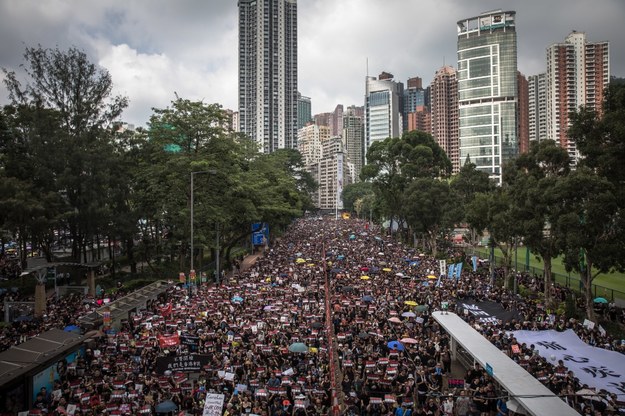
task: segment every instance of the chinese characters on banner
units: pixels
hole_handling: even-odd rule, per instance
[[[552,330],[544,331],[512,331],[511,333],[519,343],[524,343],[529,346],[533,344],[540,355],[555,365],[559,360],[563,361],[565,366],[574,373],[581,383],[597,389],[603,389],[618,395],[625,395],[625,355],[615,352],[591,346],[582,341],[571,329],[561,332]]]
[[[156,369],[159,374],[163,374],[167,371],[178,372],[198,372],[205,366],[209,364],[209,355],[189,354],[185,354],[183,355],[162,357],[158,357],[156,363]]]
[[[203,416],[221,416],[225,396],[222,394],[207,393],[205,400],[205,404],[203,412]]]
[[[170,347],[179,345],[180,343],[180,339],[178,334],[175,334],[171,335],[158,335],[158,339],[159,345],[162,348]]]

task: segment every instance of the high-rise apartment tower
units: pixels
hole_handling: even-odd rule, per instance
[[[546,77],[547,99],[547,137],[554,140],[566,149],[573,165],[578,161],[579,155],[575,142],[568,139],[567,132],[570,125],[570,113],[579,110],[580,106],[584,106],[601,114],[602,106],[608,86],[610,77],[609,58],[609,45],[608,41],[593,43],[587,42],[585,33],[574,31],[566,37],[564,43],[555,44],[547,48],[547,73]]]
[[[436,71],[434,78],[430,86],[431,102],[431,131],[433,136],[439,145],[445,152],[452,163],[452,172],[457,173],[460,168],[459,152],[458,129],[458,92],[456,72],[451,66],[445,66]]]
[[[298,82],[297,65],[297,0],[238,0],[239,12],[239,114],[240,130],[259,145],[261,151],[268,153],[281,148],[293,148],[297,146],[297,86]]]

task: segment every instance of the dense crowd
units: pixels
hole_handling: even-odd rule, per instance
[[[250,268],[233,275],[219,286],[194,286],[189,290],[177,284],[132,317],[117,331],[94,334],[84,357],[62,365],[52,391],[41,391],[32,407],[46,414],[62,414],[75,405],[77,414],[153,414],[168,411],[202,414],[207,394],[224,394],[224,415],[307,415],[330,414],[336,404],[344,415],[507,415],[505,393],[479,365],[460,375],[452,366],[450,339],[431,316],[431,311],[443,308],[458,312],[459,302],[465,298],[498,302],[507,309],[516,311],[516,319],[479,325],[470,314],[464,318],[500,349],[510,355],[560,397],[583,414],[616,414],[619,409],[613,394],[592,401],[575,393],[584,386],[559,362],[556,369],[525,345],[520,345],[521,355],[509,352],[516,341],[503,331],[515,329],[574,329],[585,342],[622,352],[620,342],[559,316],[551,321],[548,311],[538,305],[491,286],[486,271],[465,268],[460,279],[439,279],[439,261],[381,235],[378,229],[358,220],[324,221],[309,219],[295,222],[283,238]],[[3,330],[2,347],[18,343],[29,336],[53,326],[64,327],[77,323],[76,318],[94,308],[77,295],[50,306],[45,321],[23,322]],[[198,360],[198,369],[192,375],[179,371],[177,360]],[[450,251],[447,256],[469,262],[463,253]],[[530,276],[520,276],[522,284],[532,284]],[[554,295],[564,297],[563,289],[554,286]]]
[[[10,280],[19,277],[21,272],[21,268],[19,259],[16,256],[3,253],[0,256],[0,280]]]

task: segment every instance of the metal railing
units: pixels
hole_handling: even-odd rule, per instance
[[[602,297],[608,300],[613,301],[619,300],[625,303],[625,292],[615,289],[595,284],[591,284],[591,291],[594,297]],[[552,276],[555,282],[578,293],[582,293],[583,289],[583,285],[581,279],[577,276],[569,274],[571,273],[565,275],[560,273],[552,272]],[[544,276],[544,268],[542,268],[531,266],[527,267],[526,264],[518,264],[517,272],[526,272],[532,275],[536,275],[542,277]],[[495,255],[495,265],[501,268],[504,264],[504,260],[502,256]],[[514,260],[511,265],[513,270],[515,266]]]

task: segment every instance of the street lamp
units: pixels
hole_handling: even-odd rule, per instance
[[[218,172],[212,168],[211,170],[195,171],[190,172],[190,249],[191,253],[190,266],[190,275],[194,270],[194,175],[207,173],[208,174],[215,174]],[[189,280],[189,295],[191,292],[191,286]]]

